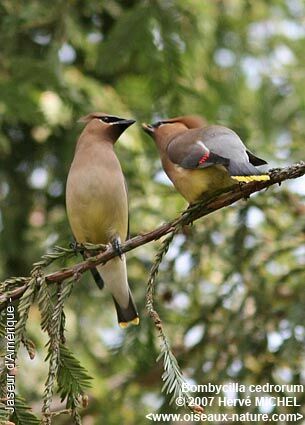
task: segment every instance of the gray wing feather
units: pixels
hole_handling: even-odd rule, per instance
[[[228,170],[230,175],[251,175],[260,174],[253,165],[263,165],[264,161],[254,156],[251,152],[247,150],[245,146],[237,134],[233,131],[225,127],[219,126],[211,126],[203,129],[199,129],[191,130],[175,138],[169,145],[167,151],[170,160],[184,168],[193,169],[203,168],[218,164],[225,166]],[[209,155],[207,160],[200,164],[200,160],[207,152]]]
[[[210,152],[198,143],[192,144],[194,145],[189,146],[189,149],[187,153],[184,157],[179,164],[181,167],[186,168],[193,169],[198,167],[198,162],[203,155],[207,152]]]
[[[129,202],[128,205],[128,219],[127,232],[126,239],[127,241],[130,237],[130,221],[129,206]],[[124,177],[124,184],[127,196],[127,202],[128,200],[128,187],[126,179]]]
[[[169,144],[167,151],[169,159],[174,163],[179,165],[184,168],[189,169],[205,168],[217,164],[221,164],[225,166],[229,166],[229,162],[228,158],[225,158],[210,151],[204,143],[200,140],[196,140],[192,143],[187,143],[182,139],[178,138]],[[200,160],[204,155],[208,155],[208,159],[201,164],[200,165]]]
[[[218,155],[235,161],[242,162],[249,162],[248,156],[246,152],[246,148],[245,146],[237,134],[231,130],[225,127],[217,126],[212,126],[202,130],[202,140],[209,150],[214,153]]]

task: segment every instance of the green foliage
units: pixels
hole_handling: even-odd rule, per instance
[[[26,348],[31,359],[35,358],[35,344],[26,335],[26,327],[30,310],[33,306],[37,295],[38,304],[41,312],[41,328],[49,334],[48,349],[49,371],[45,386],[43,408],[43,420],[45,424],[51,424],[53,415],[50,409],[56,380],[58,384],[58,391],[62,401],[66,400],[67,407],[76,425],[81,425],[81,420],[78,410],[80,406],[80,397],[84,396],[83,389],[89,386],[90,379],[85,370],[64,344],[65,316],[63,309],[65,301],[70,296],[75,278],[64,283],[57,284],[57,289],[51,288],[46,282],[43,270],[55,261],[64,258],[68,258],[75,253],[75,248],[67,249],[56,246],[53,251],[42,256],[41,261],[35,263],[31,273],[31,278],[11,278],[1,284],[8,292],[19,284],[19,289],[26,285],[26,288],[18,303],[18,320],[15,335],[15,349],[17,354],[21,341]],[[40,422],[29,410],[22,398],[17,397],[14,412],[12,416],[16,423],[29,425]],[[5,397],[6,370],[4,366],[1,376],[1,393]],[[6,332],[5,324],[1,322],[1,336],[4,337]],[[87,249],[92,251],[102,247],[88,244]],[[2,301],[2,305],[6,304],[7,297]]]
[[[92,385],[90,382],[92,378],[88,375],[87,371],[83,368],[79,362],[73,355],[66,346],[60,343],[59,351],[59,355],[60,361],[57,375],[58,389],[62,401],[66,399],[67,401],[67,408],[75,408],[75,401],[84,395],[84,390]]]
[[[30,407],[28,406],[23,398],[19,396],[18,395],[15,399],[15,409],[11,419],[15,424],[16,425],[39,425],[40,423],[39,419],[32,413]]]
[[[185,405],[189,404],[188,403],[188,398],[186,394],[182,390],[182,385],[186,382],[183,378],[181,370],[176,359],[168,344],[164,344],[164,348],[162,348],[162,352],[158,359],[159,360],[164,356],[164,372],[162,376],[163,381],[165,382],[161,390],[166,392],[166,394],[172,394],[172,397],[169,403],[173,403],[177,397],[182,397],[186,399]]]
[[[5,404],[1,402],[0,403],[0,422],[1,424],[5,424],[5,421],[8,421],[9,417],[9,413],[8,412],[5,408]]]
[[[50,410],[54,389],[56,377],[58,376],[58,372],[60,361],[60,342],[61,338],[62,322],[64,319],[64,315],[63,310],[65,301],[72,291],[73,279],[64,285],[58,283],[57,294],[57,301],[55,305],[49,322],[46,326],[49,334],[48,351],[47,361],[49,359],[49,371],[45,386],[43,405],[43,412],[46,418],[49,419]],[[50,425],[51,421],[49,421]]]
[[[0,338],[3,338],[5,336],[6,332],[4,320],[4,316],[3,312],[1,312],[0,317]]]
[[[30,308],[33,303],[35,299],[37,285],[37,281],[35,277],[32,277],[29,282],[26,290],[20,300],[18,307],[19,319],[16,327],[15,340],[15,344],[16,352],[18,351],[20,343],[25,336],[25,330]]]
[[[41,314],[41,327],[43,331],[48,331],[50,334],[50,330],[49,328],[51,324],[52,316],[54,310],[54,306],[56,293],[54,286],[47,284],[45,279],[41,279],[40,286],[38,296],[38,301],[39,307]]]

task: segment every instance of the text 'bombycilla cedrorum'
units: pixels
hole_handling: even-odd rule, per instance
[[[123,131],[134,123],[134,120],[128,120],[98,112],[89,114],[81,119],[86,125],[78,140],[73,161],[68,175],[66,191],[66,204],[68,217],[73,234],[78,243],[111,244],[118,250],[121,243],[126,240],[128,231],[128,202],[126,185],[119,161],[114,151],[114,144]],[[125,254],[110,260],[104,265],[99,265],[95,271],[97,282],[101,288],[104,280],[105,285],[112,294],[114,301],[120,326],[125,328],[128,323],[138,324],[139,320],[137,311],[128,285]]]
[[[161,159],[164,170],[176,188],[188,202],[192,203],[197,200],[206,192],[212,192],[229,186],[237,182],[244,182],[269,180],[269,176],[258,171],[255,166],[266,164],[264,160],[257,157],[247,149],[237,134],[228,128],[216,125],[206,126],[201,118],[196,116],[183,116],[175,118],[162,120],[151,125],[143,124],[143,129],[155,140]]]

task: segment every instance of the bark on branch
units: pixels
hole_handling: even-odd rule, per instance
[[[177,218],[170,222],[166,223],[151,231],[144,234],[140,234],[124,242],[121,246],[122,252],[125,253],[150,242],[158,239],[175,230],[178,225],[187,225],[198,219],[222,208],[228,206],[241,199],[247,198],[254,193],[286,180],[300,177],[305,174],[305,162],[301,161],[288,167],[279,169],[273,169],[269,171],[270,180],[266,181],[253,182],[245,184],[238,184],[232,187],[214,195],[208,199],[200,201],[190,206]],[[111,246],[88,260],[81,262],[69,268],[62,269],[45,276],[47,282],[61,282],[74,276],[78,276],[83,273],[101,263],[105,263],[117,255]],[[21,297],[28,285],[26,284],[10,292],[11,298],[15,299]]]

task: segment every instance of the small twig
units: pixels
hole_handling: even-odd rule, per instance
[[[0,305],[7,302],[9,299],[16,300],[14,299],[19,299],[23,293],[24,293],[28,286],[28,283],[30,279],[27,279],[27,283],[11,291],[10,291],[6,294],[1,295],[0,298]]]
[[[61,415],[63,414],[67,414],[71,415],[72,410],[70,409],[65,409],[61,410],[52,412],[50,412],[50,416],[52,417],[56,417]]]

